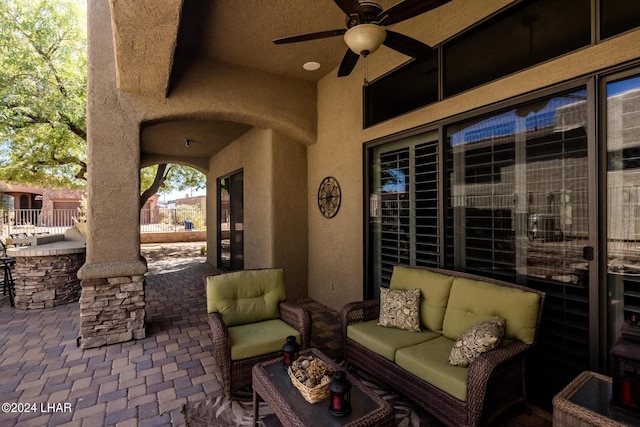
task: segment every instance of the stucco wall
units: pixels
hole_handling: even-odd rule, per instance
[[[272,180],[270,130],[255,128],[224,149],[210,160],[210,173],[207,185],[208,202],[207,211],[211,213],[217,212],[217,179],[238,171],[242,170],[243,174],[244,236],[244,267],[248,269],[271,266],[273,262],[271,249],[272,241],[270,226],[272,221],[270,209],[265,208],[271,196],[271,189],[268,185]],[[216,266],[217,260],[217,227],[215,214],[210,214],[207,219],[208,240],[211,247],[208,252],[208,261]]]
[[[307,296],[306,217],[306,151],[304,146],[283,135],[268,129],[254,128],[212,158],[210,162],[210,178],[207,184],[208,212],[217,212],[216,179],[242,169],[243,174],[244,234],[244,269],[280,267],[284,268],[287,279],[287,292],[289,299]],[[206,258],[213,265],[217,265],[217,232],[216,215],[209,214],[207,220],[209,250]]]
[[[361,299],[363,295],[364,260],[363,245],[363,143],[419,126],[423,126],[452,116],[617,65],[640,57],[640,30],[631,32],[493,82],[448,99],[366,129],[362,130],[362,83],[366,67],[361,60],[350,77],[338,79],[331,73],[318,83],[318,142],[308,148],[309,258],[309,296],[334,309],[339,309],[349,301]],[[485,16],[509,3],[508,1],[468,1],[469,7],[447,17],[446,22],[440,22],[438,10],[426,15],[421,25],[424,30],[413,28],[411,22],[405,27],[394,29],[415,36],[430,43],[436,44],[460,31],[480,17]],[[315,206],[318,184],[327,175],[337,177],[342,189],[342,206],[337,216],[329,220],[323,217]],[[368,80],[392,69],[407,58],[381,48],[368,59]]]
[[[308,252],[307,225],[307,150],[302,144],[274,131],[272,135],[273,159],[273,180],[272,187],[273,231],[274,237],[273,256],[274,266],[281,266],[285,268],[289,298],[307,297]]]
[[[140,156],[140,127],[141,123],[177,120],[219,120],[243,123],[263,129],[271,128],[304,145],[315,143],[316,120],[315,87],[312,83],[276,77],[263,72],[226,64],[213,63],[205,58],[192,63],[167,98],[162,88],[154,91],[146,86],[136,93],[137,85],[124,84],[123,75],[118,76],[114,50],[113,25],[120,26],[122,30],[134,31],[135,27],[127,27],[128,7],[126,2],[113,2],[113,8],[123,8],[112,21],[109,0],[95,0],[88,4],[89,32],[88,104],[87,109],[89,180],[87,188],[89,197],[87,252],[87,262],[79,274],[84,278],[96,278],[143,274],[147,267],[139,258],[139,168],[160,161],[173,161],[189,165],[207,173],[209,160],[158,156],[152,159]],[[121,35],[115,38],[120,59],[123,53],[119,49],[137,49],[127,53],[137,60],[127,63],[127,72],[136,74],[131,68],[138,66],[143,74],[147,63],[144,56],[157,54],[142,39],[130,46]],[[250,150],[254,162],[270,161],[271,147],[267,144],[254,144]],[[269,182],[260,177],[255,182],[260,190],[254,194],[257,206],[264,206],[271,192],[262,190]],[[271,237],[259,233],[253,234],[259,248],[271,245]],[[207,176],[212,183],[219,174],[215,172]],[[267,257],[269,263],[274,262],[271,250]],[[259,152],[266,157],[262,161]],[[271,170],[257,166],[264,171]]]
[[[89,175],[87,189],[89,202],[87,220],[88,229],[87,242],[87,261],[78,274],[82,279],[102,278],[144,274],[147,265],[139,257],[139,166],[140,162],[139,139],[139,125],[134,116],[121,105],[116,89],[115,63],[109,5],[105,0],[88,3],[88,51],[87,128],[87,147]]]

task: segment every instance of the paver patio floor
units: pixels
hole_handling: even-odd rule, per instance
[[[0,403],[7,403],[18,412],[5,412],[5,405],[0,413],[0,426],[118,426],[177,426],[185,424],[180,408],[188,401],[196,401],[223,394],[214,373],[214,359],[211,352],[212,342],[206,317],[204,277],[217,273],[216,269],[194,255],[201,244],[183,246],[191,251],[188,258],[181,258],[179,251],[160,256],[149,254],[150,271],[146,278],[147,338],[84,351],[76,346],[79,324],[79,303],[47,309],[26,311],[11,308],[7,297],[0,297]],[[313,313],[314,332],[312,343],[331,356],[338,355],[339,345],[337,338],[339,330],[335,312],[311,300],[302,300]]]
[[[187,400],[197,400],[220,393],[220,386],[213,373],[212,343],[206,318],[203,278],[218,271],[200,258],[182,259],[176,258],[158,262],[162,267],[146,277],[147,339],[84,350],[76,346],[79,324],[79,303],[47,309],[25,311],[11,308],[7,297],[0,300],[0,402],[29,404],[18,413],[0,413],[0,425],[35,426],[53,425],[76,426],[150,426],[183,424],[180,408]]]

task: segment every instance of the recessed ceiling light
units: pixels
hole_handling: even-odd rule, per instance
[[[321,64],[317,62],[313,61],[309,62],[306,62],[303,66],[304,69],[308,71],[313,71],[318,70],[321,66]]]

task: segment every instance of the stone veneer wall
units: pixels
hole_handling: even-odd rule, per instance
[[[86,256],[84,252],[59,255],[41,256],[17,256],[13,274],[15,285],[15,304],[18,309],[42,309],[70,303],[78,301],[81,288],[80,281],[77,277],[77,271],[85,262]]]
[[[109,278],[89,279],[81,280],[82,290],[80,301],[80,344],[82,348],[90,348],[127,341],[134,339],[141,339],[146,337],[145,322],[144,275]]]

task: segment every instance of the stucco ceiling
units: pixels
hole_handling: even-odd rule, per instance
[[[294,35],[327,30],[342,29],[346,27],[344,14],[333,0],[245,0],[223,1],[185,0],[181,21],[183,26],[178,42],[178,49],[205,55],[213,60],[258,69],[271,73],[311,81],[317,81],[328,73],[335,72],[347,48],[341,36],[284,45],[276,45],[272,43],[273,39]],[[304,71],[302,65],[310,60],[321,63],[321,68],[316,71]],[[384,9],[396,4],[399,0],[377,0],[378,4]],[[409,29],[408,21],[398,25],[398,29]]]
[[[272,74],[316,83],[329,73],[335,73],[347,48],[341,36],[292,44],[274,45],[273,39],[312,32],[345,28],[345,16],[333,0],[235,0],[231,1],[185,0],[181,2],[149,0],[137,2],[110,0],[115,35],[119,88],[124,91],[164,97],[179,83],[196,59],[240,66],[263,71]],[[213,155],[247,131],[249,126],[232,122],[194,120],[190,121],[178,120],[143,125],[141,136],[141,154],[148,157],[173,156],[177,159],[192,158],[202,164],[203,160]],[[395,25],[393,29],[431,45],[442,40],[427,40],[430,31],[426,31],[418,17]],[[318,61],[322,67],[316,71],[305,71],[302,67],[306,61]],[[400,0],[377,0],[381,7],[386,10]],[[462,0],[455,0],[438,9],[447,8]],[[188,138],[194,142],[187,148],[184,142]],[[410,59],[397,53],[401,61]],[[442,13],[438,10],[429,13]]]
[[[231,142],[237,139],[249,130],[251,126],[239,123],[225,121],[203,120],[175,120],[173,121],[144,125],[141,131],[141,149],[143,153],[179,157],[209,158]]]

